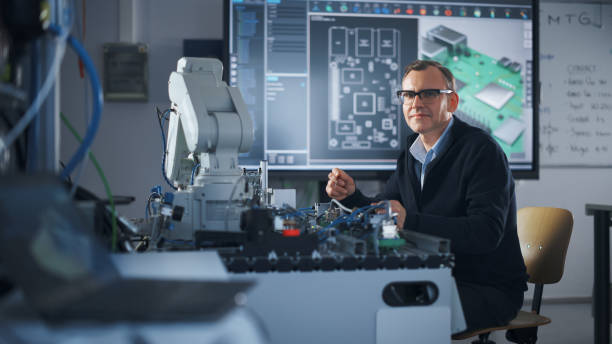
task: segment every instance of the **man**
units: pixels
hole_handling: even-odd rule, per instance
[[[406,67],[399,96],[402,104],[405,121],[415,134],[408,137],[408,150],[403,151],[397,161],[396,169],[388,181],[382,194],[374,199],[369,199],[356,189],[354,181],[346,172],[335,168],[330,174],[326,189],[328,195],[348,206],[362,206],[378,200],[391,200],[393,212],[398,213],[397,227],[449,238],[456,264],[452,272],[456,280],[468,330],[504,325],[514,318],[522,305],[527,276],[519,245],[516,226],[516,207],[514,183],[505,154],[489,134],[470,126],[452,115],[458,106],[459,98],[454,87],[454,77],[450,71],[437,62],[417,60]]]

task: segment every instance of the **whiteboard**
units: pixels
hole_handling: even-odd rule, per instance
[[[540,69],[541,91],[540,116],[540,166],[557,166],[612,167],[612,5],[598,3],[541,3],[540,18]]]

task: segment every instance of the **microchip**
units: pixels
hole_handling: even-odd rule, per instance
[[[509,67],[510,70],[516,73],[520,72],[521,68],[521,65],[517,62],[512,62]]]
[[[476,98],[498,110],[502,108],[513,96],[514,92],[496,84],[492,82],[485,86],[482,90],[475,95]]]
[[[506,57],[502,57],[499,61],[498,59],[498,63],[505,68],[506,68],[511,64],[511,60]]]
[[[456,91],[458,91],[465,87],[466,83],[462,81],[459,79],[455,78],[455,85]]]
[[[515,142],[525,129],[526,127],[525,123],[517,119],[512,117],[508,117],[493,133],[494,137],[495,136],[507,144],[511,145]]]

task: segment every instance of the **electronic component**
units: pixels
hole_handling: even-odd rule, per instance
[[[476,98],[498,110],[502,108],[514,95],[514,92],[502,87],[495,83],[491,82],[485,86],[482,90],[475,95]]]
[[[511,60],[506,57],[502,57],[499,61],[498,59],[498,64],[499,64],[505,68],[508,68],[510,66],[511,62]]]
[[[525,129],[526,127],[525,123],[517,119],[512,117],[508,117],[494,132],[493,130],[493,135],[511,146],[518,138]]]
[[[453,115],[457,117],[471,126],[479,128],[487,132],[487,133],[491,133],[491,128],[487,125],[481,121],[475,118],[470,116],[461,110],[457,110]]]
[[[512,71],[516,73],[520,72],[521,68],[521,65],[517,62],[512,62],[508,68]]]
[[[443,25],[440,25],[432,29],[427,32],[427,39],[434,41],[447,47],[452,54],[457,54],[461,51],[467,50],[467,36],[451,29]]]
[[[432,60],[436,61],[440,63],[444,63],[448,57],[448,49],[447,47],[436,42],[431,40],[426,39],[422,39],[421,42],[421,51],[420,49],[421,58],[426,59]]]

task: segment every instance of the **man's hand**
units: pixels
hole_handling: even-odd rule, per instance
[[[397,221],[396,219],[398,229],[403,229],[405,220],[406,218],[406,211],[405,209],[399,201],[395,200],[390,200],[391,207],[392,213],[397,213]]]
[[[355,192],[355,184],[353,178],[351,177],[345,172],[335,167],[328,175],[328,182],[326,187],[326,191],[329,197],[340,201],[351,195]]]
[[[391,206],[391,213],[393,214],[397,214],[396,224],[398,229],[403,229],[404,224],[406,216],[406,211],[405,209],[399,201],[395,200],[389,200],[389,202]],[[382,214],[386,213],[388,209],[377,209],[377,213]],[[382,201],[380,202],[372,204],[385,204],[386,201]]]

